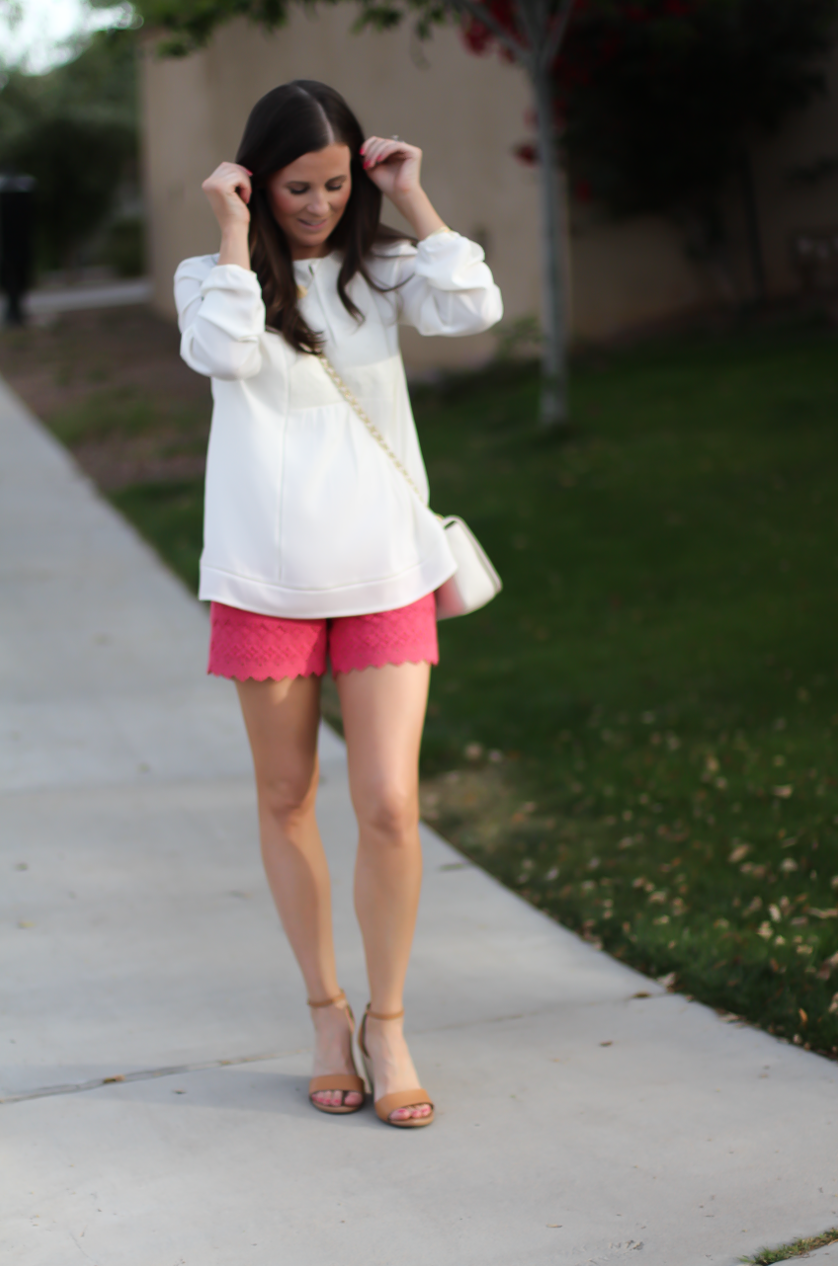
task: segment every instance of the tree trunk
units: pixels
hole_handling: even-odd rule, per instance
[[[566,354],[565,216],[562,191],[559,184],[558,153],[552,87],[548,68],[536,67],[531,75],[536,107],[538,148],[540,163],[542,263],[543,274],[542,291],[543,328],[542,377],[539,417],[540,427],[547,429],[566,426],[568,421]]]

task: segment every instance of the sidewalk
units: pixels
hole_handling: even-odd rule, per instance
[[[115,279],[89,284],[73,285],[33,291],[27,294],[24,301],[24,307],[27,317],[36,319],[68,312],[90,309],[107,308],[146,303],[150,300],[153,287],[150,278],[133,278],[127,280]]]
[[[9,393],[0,392],[0,856],[3,877],[0,1114],[0,1258],[19,1266],[365,1266],[578,1266],[625,1261],[654,1266],[731,1265],[759,1247],[819,1233],[838,1222],[838,1066],[687,1003],[584,944],[468,864],[426,828],[426,881],[407,1003],[412,1050],[439,1117],[430,1129],[408,1133],[385,1128],[369,1110],[340,1120],[317,1114],[306,1101],[311,1034],[304,993],[261,877],[249,758],[232,688],[203,674],[207,632],[205,614]],[[341,980],[358,1013],[366,1001],[360,942],[351,908],[353,829],[341,742],[323,730],[320,820],[332,864]],[[838,1262],[838,1245],[808,1260]]]

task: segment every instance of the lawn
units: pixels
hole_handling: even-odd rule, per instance
[[[573,392],[574,435],[568,443],[540,437],[529,426],[538,387],[532,369],[507,367],[415,396],[437,509],[465,514],[506,579],[503,595],[484,612],[441,626],[443,660],[434,682],[425,750],[425,812],[469,855],[531,901],[621,958],[710,1004],[811,1048],[838,1055],[838,797],[833,738],[838,722],[835,628],[838,600],[838,370],[835,334],[814,324],[643,348],[577,366]]]
[[[540,436],[533,427],[538,380],[533,366],[505,364],[413,393],[437,511],[463,514],[504,576],[504,593],[482,613],[441,625],[442,661],[434,676],[423,757],[423,812],[449,839],[521,895],[610,952],[688,994],[808,1048],[838,1056],[838,784],[833,753],[838,721],[838,668],[834,649],[838,588],[838,341],[830,328],[803,321],[780,328],[701,336],[580,360],[573,373],[573,435]],[[99,382],[85,395],[40,411],[80,455],[100,453],[80,422],[88,411],[102,438],[120,436],[120,413],[155,477],[103,481],[116,502],[193,586],[200,534],[200,480],[182,465],[206,432],[206,407],[186,400],[164,426],[146,404],[155,389],[149,375],[127,388]],[[153,435],[174,457],[158,469],[147,462]],[[29,356],[46,335],[34,330],[18,346]]]

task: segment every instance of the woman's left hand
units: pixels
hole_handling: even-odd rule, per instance
[[[421,189],[420,178],[422,150],[397,139],[385,139],[373,136],[364,141],[360,151],[365,171],[370,178],[383,193],[396,203],[401,199],[416,193]]]

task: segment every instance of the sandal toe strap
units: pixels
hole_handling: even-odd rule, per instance
[[[433,1109],[434,1106],[427,1091],[422,1088],[415,1089],[388,1094],[375,1101],[375,1112],[382,1121],[387,1121],[393,1112],[402,1108],[423,1106],[428,1105]]]
[[[326,1091],[355,1091],[363,1093],[365,1088],[363,1080],[359,1076],[352,1074],[330,1074],[311,1078],[309,1085],[308,1094]]]

